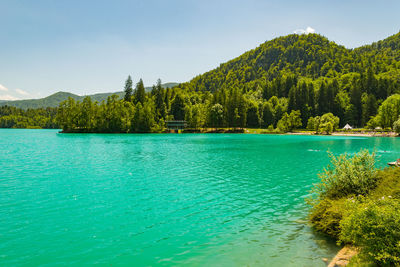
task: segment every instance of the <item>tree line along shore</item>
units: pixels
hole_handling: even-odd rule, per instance
[[[398,129],[400,108],[400,32],[381,41],[353,49],[348,49],[333,42],[318,34],[299,35],[293,34],[273,39],[212,70],[171,88],[163,88],[160,81],[150,89],[146,91],[141,79],[134,85],[130,76],[126,79],[123,97],[111,96],[105,101],[97,102],[87,97],[80,101],[69,99],[61,103],[57,109],[45,109],[47,108],[23,110],[6,107],[0,108],[0,127],[17,128],[61,128],[66,132],[104,132],[115,133],[164,132],[168,120],[186,120],[189,129],[214,128],[257,128],[280,132],[289,132],[300,129],[329,133],[349,124],[354,128],[377,129],[386,131]]]
[[[233,128],[240,133],[240,129],[249,128],[264,129],[256,133],[279,133],[292,132],[301,128],[318,133],[324,133],[328,134],[339,130],[347,120],[343,114],[338,116],[331,112],[325,113],[320,107],[321,103],[317,101],[309,108],[308,104],[304,104],[310,111],[308,116],[304,116],[292,103],[298,101],[291,98],[280,98],[273,96],[267,100],[262,98],[255,100],[248,94],[236,88],[231,89],[223,98],[218,93],[191,91],[186,91],[178,87],[172,88],[163,88],[160,80],[150,92],[146,92],[142,80],[137,83],[135,89],[132,88],[132,81],[129,76],[125,85],[125,96],[121,100],[115,95],[108,97],[107,101],[93,102],[89,96],[79,102],[71,98],[61,103],[58,108],[34,109],[24,110],[6,106],[0,107],[0,128],[61,128],[66,132],[102,132],[107,133],[163,132],[166,128],[165,121],[172,120],[187,120],[189,132],[203,131],[208,128],[217,129],[213,132],[223,132],[225,128]],[[389,131],[399,132],[400,94],[395,94],[382,101],[373,116],[369,117],[364,129],[347,131],[347,133],[358,132],[367,132],[368,135],[380,132],[384,135]],[[305,82],[298,82],[296,86],[300,88],[309,88]],[[369,106],[365,105],[361,112]]]
[[[300,110],[290,109],[289,103],[294,100],[272,96],[269,100],[261,99],[258,105],[246,94],[237,89],[233,89],[225,96],[224,101],[218,100],[218,93],[213,94],[209,92],[188,92],[178,88],[161,88],[161,81],[149,92],[145,92],[142,80],[137,83],[135,90],[132,86],[132,81],[130,77],[126,80],[125,91],[125,97],[121,99],[114,95],[100,103],[92,101],[90,97],[86,97],[81,101],[77,101],[71,98],[61,103],[58,108],[34,109],[25,110],[6,106],[0,107],[0,128],[62,128],[64,132],[103,133],[135,133],[166,132],[165,122],[169,120],[185,120],[189,127],[183,132],[223,132],[280,133],[295,132],[305,134],[315,133],[322,134],[351,134],[381,136],[392,136],[400,131],[400,94],[395,94],[382,101],[376,112],[375,116],[371,116],[363,129],[341,130],[344,123],[335,113],[319,111],[319,105],[318,101],[308,116],[303,116]]]

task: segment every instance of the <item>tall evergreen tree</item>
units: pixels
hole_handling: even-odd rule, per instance
[[[320,86],[318,93],[318,114],[320,115],[324,115],[322,114],[327,113],[329,104],[328,102],[329,102],[327,98],[328,98],[327,86],[325,82],[326,81],[323,81]]]
[[[354,109],[354,116],[353,114],[354,121],[356,126],[361,126],[362,112],[362,103],[361,99],[362,93],[360,86],[360,84],[358,81],[354,80],[352,84],[352,87],[350,91],[350,103],[353,105]]]
[[[178,93],[175,97],[171,105],[171,114],[174,116],[174,120],[184,120],[185,118],[185,106],[184,99],[182,95],[183,94]]]
[[[136,86],[135,93],[135,97],[134,99],[135,103],[139,103],[140,102],[143,106],[143,104],[145,101],[146,96],[144,84],[142,79],[140,79]]]
[[[127,101],[131,101],[133,91],[132,84],[133,86],[132,80],[130,75],[129,75],[125,83],[124,93],[125,91],[124,100]]]
[[[167,113],[167,109],[166,105],[164,101],[165,97],[164,89],[162,88],[161,81],[162,80],[158,79],[157,84],[154,88],[153,86],[153,93],[155,97],[155,103],[156,113],[158,117],[158,118],[162,118],[165,119]]]

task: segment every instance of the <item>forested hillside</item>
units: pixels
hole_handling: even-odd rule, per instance
[[[251,50],[211,71],[196,77],[188,83],[182,84],[186,88],[198,91],[209,91],[213,92],[223,89],[228,89],[234,86],[243,87],[246,91],[255,89],[259,86],[268,87],[267,83],[275,79],[293,75],[299,78],[302,77],[314,80],[319,79],[326,79],[339,78],[345,74],[364,74],[370,67],[375,75],[393,71],[398,72],[400,67],[399,62],[400,54],[399,50],[400,32],[382,41],[352,50],[338,45],[324,37],[317,34],[300,35],[294,34],[272,40],[264,43],[255,49]],[[288,96],[288,89],[270,93],[276,93],[278,97]]]
[[[399,99],[400,87],[400,32],[384,40],[355,49],[348,49],[333,42],[318,34],[293,34],[268,41],[236,58],[221,65],[217,68],[196,77],[190,81],[171,88],[163,88],[160,81],[149,93],[145,91],[142,79],[134,87],[130,77],[126,80],[123,100],[116,97],[108,97],[106,101],[99,103],[87,97],[81,102],[71,98],[59,106],[58,121],[65,131],[99,132],[145,132],[160,131],[164,128],[166,120],[186,120],[191,128],[213,127],[258,128],[278,129],[280,131],[291,131],[298,128],[329,132],[348,123],[355,127],[373,127],[391,128],[400,115],[400,103]]]
[[[14,107],[6,106],[0,106],[0,128],[57,128],[58,126],[55,120],[57,108],[50,108],[42,109],[44,108],[33,109],[29,109],[25,110]]]

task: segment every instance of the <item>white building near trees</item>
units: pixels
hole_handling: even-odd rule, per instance
[[[342,128],[345,130],[350,130],[354,128],[348,124],[347,124]]]

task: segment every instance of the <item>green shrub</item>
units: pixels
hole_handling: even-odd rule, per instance
[[[346,212],[347,203],[347,199],[345,198],[334,200],[326,198],[315,204],[312,209],[310,215],[310,220],[314,228],[318,231],[326,234],[333,237],[338,238],[340,231],[340,222]]]
[[[311,130],[312,131],[316,129],[316,121],[314,117],[310,117],[308,120],[306,129],[309,130]]]
[[[361,249],[361,253],[366,258],[374,261],[379,264],[394,265],[400,265],[400,200],[391,198],[388,196],[377,200],[368,200],[361,202],[354,208],[348,211],[348,216],[344,216],[340,224],[341,231],[339,236],[341,241],[347,243],[352,243]]]
[[[400,117],[398,120],[394,122],[393,126],[393,130],[398,134],[400,134]]]
[[[277,124],[277,128],[282,132],[286,133],[287,132],[292,132],[293,130],[298,128],[302,126],[301,118],[301,114],[299,110],[292,110],[290,114],[289,114],[285,112],[282,117],[278,122]]]
[[[337,129],[339,125],[339,121],[340,121],[338,117],[333,115],[332,113],[327,113],[323,115],[322,115],[318,124],[317,132],[320,133],[324,133],[329,134]]]
[[[313,190],[315,197],[308,200],[312,207],[310,214],[310,221],[315,229],[338,239],[343,243],[351,243],[361,249],[360,255],[353,260],[351,266],[370,266],[393,265],[400,266],[400,168],[392,167],[377,171],[374,166],[374,154],[369,154],[366,149],[351,157],[346,154],[338,157],[331,155],[332,161],[320,176],[322,182],[316,185]]]
[[[360,152],[351,157],[347,153],[336,157],[330,153],[331,164],[327,166],[322,173],[319,174],[320,179],[320,183],[314,185],[314,188],[312,189],[313,197],[307,200],[312,207],[310,214],[310,220],[314,228],[319,231],[337,238],[340,231],[339,226],[342,219],[348,208],[349,202],[348,200],[352,200],[356,196],[360,195],[365,196],[373,189],[377,187],[378,181],[377,171],[374,165],[375,161],[375,154],[369,154],[368,150],[361,150]]]
[[[313,187],[313,192],[317,194],[318,199],[330,198],[335,199],[354,194],[355,195],[365,195],[372,189],[376,187],[378,178],[377,178],[375,165],[375,154],[369,154],[368,150],[363,150],[351,157],[347,154],[344,154],[337,157],[330,153],[331,160],[331,164],[321,173],[319,175],[321,182]]]

